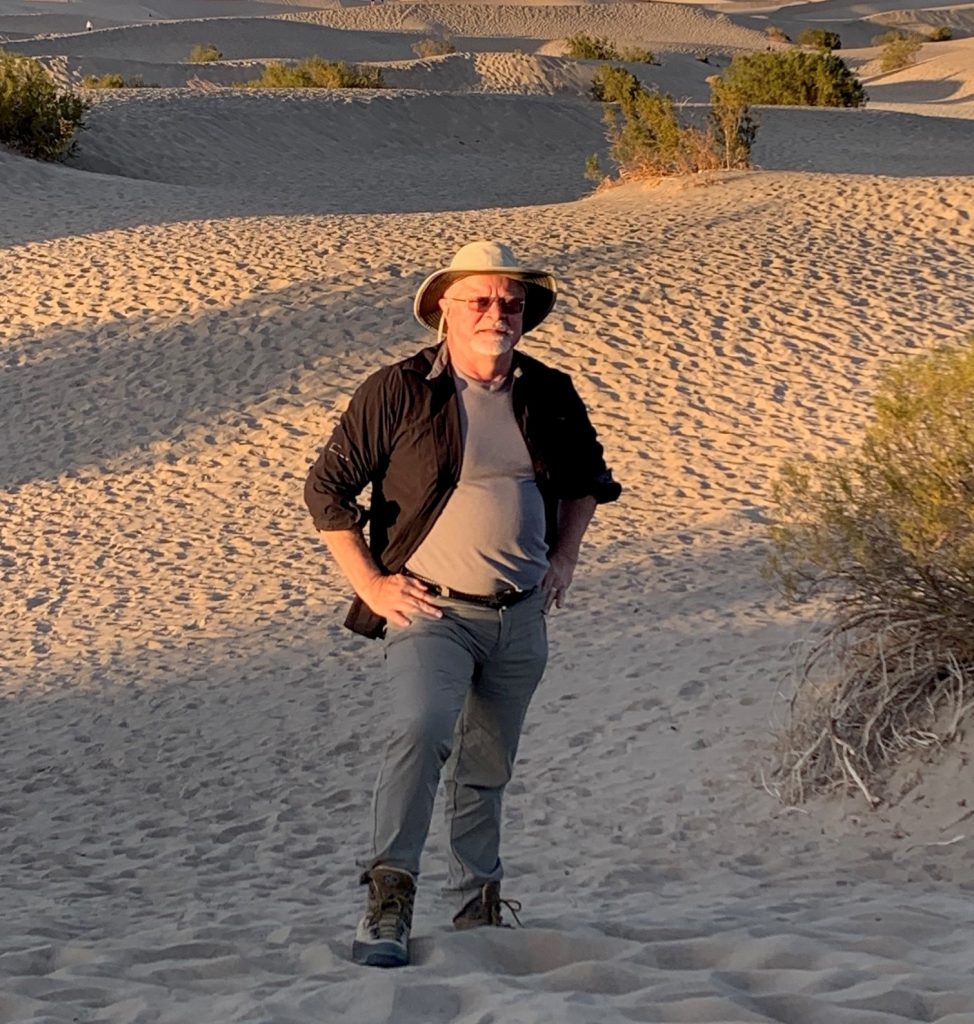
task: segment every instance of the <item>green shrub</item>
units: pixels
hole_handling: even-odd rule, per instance
[[[715,79],[712,83],[712,110],[707,130],[680,124],[672,96],[646,90],[630,72],[620,67],[601,68],[593,79],[592,96],[609,104],[604,114],[611,157],[617,166],[620,180],[687,174],[709,169],[749,166],[750,149],[757,131],[742,95]],[[590,157],[586,164],[586,177],[601,178],[597,157]]]
[[[738,90],[728,85],[717,75],[707,80],[711,91],[711,104],[710,119],[713,135],[713,145],[717,152],[722,167],[743,169],[751,166],[751,150],[757,134],[757,124],[751,114],[746,97]]]
[[[583,33],[570,36],[566,41],[568,56],[575,59],[611,60],[621,59],[618,50],[605,38],[593,37]]]
[[[953,30],[948,26],[939,26],[933,30],[929,37],[929,41],[936,42],[945,41],[949,41],[953,39]]]
[[[192,48],[189,54],[188,60],[192,63],[207,63],[223,60],[223,53],[214,45],[208,44],[206,45],[197,45]]]
[[[260,78],[242,83],[244,87],[255,88],[384,88],[381,69],[349,64],[342,62],[330,62],[314,56],[293,65],[276,62],[268,63]]]
[[[428,37],[420,40],[412,45],[411,49],[419,58],[427,58],[455,53],[456,49],[452,37],[448,35],[443,35],[438,37]]]
[[[765,33],[768,38],[775,41],[785,43],[790,43],[791,39],[784,30],[777,26],[772,25],[765,28]]]
[[[905,753],[918,748],[936,749],[956,737],[965,713],[974,707],[974,336],[964,346],[911,359],[892,369],[877,395],[874,420],[858,450],[841,459],[808,459],[786,465],[775,491],[771,572],[794,601],[820,594],[834,599],[832,620],[821,642],[811,651],[799,683],[778,766],[781,796],[792,802],[835,787],[858,788],[872,805],[880,802],[882,782]]]
[[[920,39],[914,36],[905,34],[891,38],[883,45],[880,56],[880,68],[882,72],[891,72],[903,69],[915,65],[922,44]]]
[[[782,52],[765,52],[735,55],[723,76],[727,85],[739,92],[752,104],[858,107],[866,103],[867,97],[860,81],[841,58],[827,52],[810,53],[805,51],[793,50]]]
[[[624,68],[616,66],[600,67],[593,76],[590,94],[593,99],[602,102],[621,102],[631,100],[642,90],[641,84],[634,74]]]
[[[92,75],[85,75],[81,81],[82,88],[95,90],[100,89],[143,88],[148,87],[141,76],[133,76],[128,79],[117,73],[106,73],[100,76]]]
[[[813,47],[817,49],[831,51],[841,49],[841,40],[839,34],[832,31],[821,29],[808,28],[801,31],[797,39],[798,44],[802,46]]]
[[[70,155],[75,147],[75,133],[84,127],[84,116],[89,104],[70,90],[59,90],[50,74],[38,60],[0,51],[0,141],[30,157],[47,160],[58,160]]]
[[[640,63],[649,65],[653,65],[657,63],[654,52],[638,48],[627,48],[620,51],[619,58],[620,60],[631,63]]]
[[[881,47],[891,42],[905,39],[922,42],[923,38],[918,33],[911,31],[899,29],[893,29],[873,37],[871,42],[873,46]]]

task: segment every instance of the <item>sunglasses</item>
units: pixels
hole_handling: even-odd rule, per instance
[[[482,314],[488,312],[495,303],[498,305],[500,313],[504,315],[518,315],[524,312],[525,304],[525,298],[509,298],[490,296],[475,296],[464,298],[448,298],[448,301],[465,302],[470,311]]]

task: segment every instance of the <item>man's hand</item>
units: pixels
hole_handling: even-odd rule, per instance
[[[549,567],[541,583],[541,587],[545,595],[544,610],[546,614],[554,603],[559,608],[564,607],[567,596],[567,592],[571,584],[576,566],[576,560],[556,552],[550,552],[549,557]]]
[[[442,611],[430,602],[428,591],[423,583],[413,578],[398,574],[396,575],[376,575],[360,592],[360,597],[374,613],[384,618],[391,624],[402,627],[409,626],[416,615],[423,615],[433,618],[442,618]]]

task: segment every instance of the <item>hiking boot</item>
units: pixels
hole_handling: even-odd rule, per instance
[[[358,925],[352,949],[353,961],[364,966],[393,967],[409,964],[408,946],[415,894],[415,881],[410,872],[380,865],[361,875],[361,882],[369,886],[367,912]]]
[[[488,926],[509,928],[514,926],[505,923],[502,919],[502,906],[507,907],[517,924],[521,924],[518,914],[522,909],[520,902],[513,900],[503,900],[500,896],[500,882],[492,881],[485,884],[478,895],[471,899],[453,919],[454,927],[459,930]]]

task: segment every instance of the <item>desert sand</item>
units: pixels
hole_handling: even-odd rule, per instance
[[[784,458],[847,453],[863,434],[879,378],[893,360],[963,339],[974,329],[974,44],[969,8],[892,12],[909,24],[955,24],[954,42],[925,45],[915,68],[881,76],[870,39],[891,9],[872,0],[777,6],[649,4],[334,6],[179,0],[154,3],[0,1],[0,45],[42,58],[64,82],[119,69],[165,88],[100,93],[68,165],[42,165],[0,150],[0,1022],[456,1024],[745,1024],[974,1023],[974,796],[967,743],[916,769],[876,812],[851,795],[786,809],[766,774],[798,661],[825,608],[789,608],[764,576],[771,487]],[[505,813],[505,894],[522,901],[524,929],[454,933],[440,890],[446,863],[437,814],[423,869],[410,968],[387,973],[350,964],[350,937],[364,900],[356,877],[388,700],[379,647],[341,629],[348,588],[327,560],[300,500],[306,468],[356,384],[375,367],[427,343],[410,314],[416,285],[473,237],[501,238],[563,282],[557,310],[522,346],[574,375],[626,494],[594,521],[569,606],[551,617],[552,663],[530,713]],[[691,104],[706,100],[705,78],[738,50],[764,46],[763,25],[842,27],[873,100],[863,111],[761,109],[755,169],[589,192],[584,159],[605,146],[597,107],[584,97],[595,65],[564,58],[563,36],[585,30],[657,49],[662,63],[639,74]],[[243,94],[225,87],[272,59],[313,54],[381,63],[394,90]],[[463,52],[421,62],[410,47],[433,29],[453,32]],[[227,59],[210,67],[184,63],[193,43],[218,44]]]

